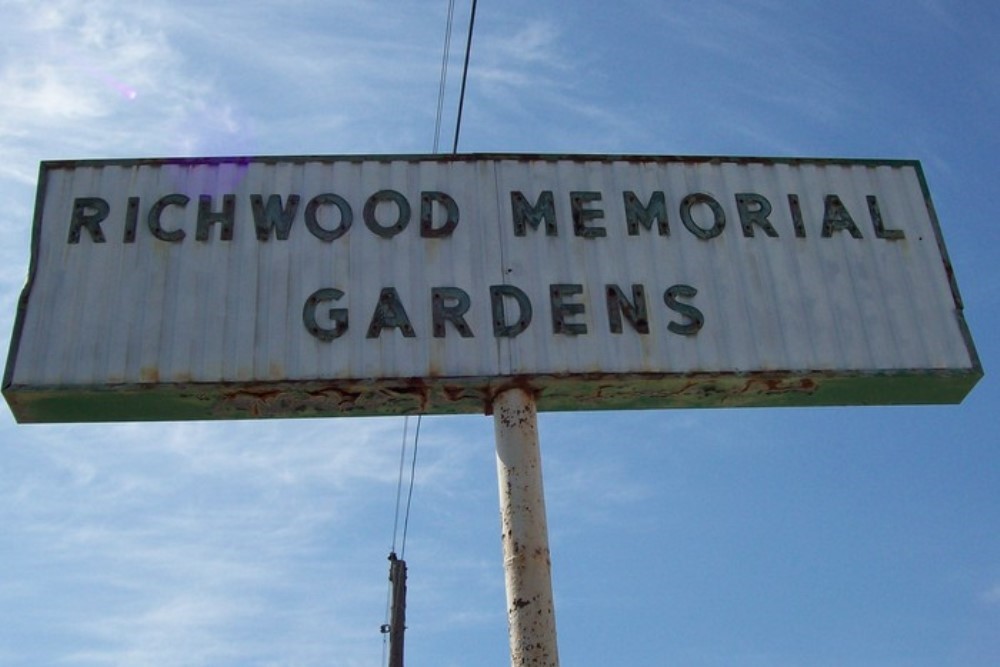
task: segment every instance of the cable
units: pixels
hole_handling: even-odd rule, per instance
[[[440,133],[446,85],[447,73],[453,22],[455,0],[449,0],[443,52],[438,96],[433,149],[433,153],[437,154],[439,150]]]
[[[473,34],[476,12],[477,0],[472,0],[472,5],[467,40],[463,70],[462,80],[453,147],[452,153],[457,154],[464,101]]]
[[[405,554],[406,542],[414,482],[415,474],[415,467],[417,458],[420,429],[422,419],[422,415],[418,415],[415,433],[411,469],[410,474],[409,487],[405,512],[400,553],[401,560]]]
[[[396,541],[398,533],[401,494],[404,468],[409,417],[407,415],[404,419],[403,439],[402,440],[397,488],[396,494],[395,511],[392,539],[391,553],[395,554],[396,550]]]

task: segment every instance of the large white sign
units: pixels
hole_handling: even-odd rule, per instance
[[[470,155],[465,156],[317,157],[50,162],[42,164],[29,279],[21,300],[2,392],[19,421],[179,419],[482,411],[497,391],[514,384],[537,390],[541,409],[958,402],[982,374],[918,162],[590,156]]]

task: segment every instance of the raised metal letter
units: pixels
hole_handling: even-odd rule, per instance
[[[459,210],[455,200],[444,192],[426,191],[421,193],[421,236],[427,238],[438,238],[450,236],[459,222]],[[437,202],[445,208],[446,214],[445,224],[437,228],[433,227],[433,202]]]
[[[584,208],[588,202],[601,200],[603,195],[599,192],[585,191],[575,191],[570,193],[571,210],[575,235],[584,238],[595,238],[606,237],[607,233],[605,227],[587,227],[587,221],[604,218],[604,210]]]
[[[631,288],[633,302],[629,301],[618,285],[610,284],[606,286],[607,300],[607,308],[611,333],[621,334],[623,332],[622,319],[623,314],[637,332],[643,334],[649,334],[649,327],[647,309],[643,284],[633,284]]]
[[[378,338],[383,328],[399,328],[404,337],[415,337],[415,333],[397,292],[395,288],[390,287],[381,289],[380,296],[366,335],[367,338]]]
[[[170,242],[181,242],[185,237],[185,231],[181,229],[167,231],[163,229],[160,223],[160,218],[165,207],[172,205],[185,207],[189,201],[189,197],[182,194],[172,194],[160,198],[151,208],[147,218],[147,224],[154,237],[160,240]]]
[[[298,194],[290,194],[284,206],[282,206],[281,196],[277,194],[270,195],[265,206],[261,194],[250,194],[250,201],[255,224],[256,236],[259,241],[268,241],[273,228],[277,240],[287,240],[300,198]]]
[[[432,291],[432,322],[433,336],[437,338],[445,338],[445,321],[450,321],[459,332],[462,337],[473,337],[473,333],[463,317],[470,307],[471,301],[467,293],[462,289],[455,287],[434,287]],[[446,304],[446,300],[454,302],[450,305]]]
[[[303,322],[308,332],[321,341],[329,342],[343,335],[348,330],[348,309],[332,308],[327,312],[330,319],[334,327],[321,327],[316,321],[316,310],[320,303],[339,300],[345,294],[340,290],[333,288],[323,288],[315,292],[308,297],[303,308]]]
[[[664,294],[664,301],[668,308],[688,318],[689,322],[684,324],[680,324],[672,321],[668,323],[668,330],[676,334],[688,336],[696,334],[704,324],[704,315],[696,307],[677,301],[678,297],[694,297],[697,293],[697,289],[688,285],[680,284],[669,287]]]
[[[318,239],[325,242],[331,242],[341,237],[350,229],[353,219],[353,212],[348,202],[338,195],[330,193],[325,193],[313,197],[307,205],[305,212],[305,222],[308,230]],[[320,206],[329,204],[338,207],[340,218],[340,224],[332,230],[325,229],[318,223],[317,210]]]
[[[826,238],[832,237],[833,232],[847,230],[853,238],[858,239],[863,238],[861,231],[854,222],[852,217],[837,194],[830,194],[825,197],[825,206],[821,237]]]
[[[772,211],[772,207],[769,201],[761,195],[756,193],[737,193],[735,197],[744,237],[754,237],[754,225],[760,226],[769,237],[778,237],[778,234],[768,219],[768,217]]]
[[[93,242],[98,243],[105,243],[105,238],[99,224],[108,216],[110,209],[109,204],[104,199],[93,197],[76,198],[74,202],[68,237],[68,244],[79,244],[81,227],[86,227]]]
[[[580,335],[587,333],[586,323],[572,323],[566,321],[567,317],[585,313],[585,307],[583,303],[565,302],[563,298],[583,293],[583,285],[577,284],[552,284],[550,288],[550,299],[553,334]]]
[[[393,190],[380,190],[368,198],[363,210],[363,216],[366,226],[374,233],[384,238],[391,238],[404,230],[409,222],[411,214],[411,207],[403,194]],[[381,226],[375,216],[378,204],[384,202],[393,202],[397,208],[397,219],[395,223],[389,226]]]
[[[223,195],[223,210],[218,212],[212,210],[212,197],[208,195],[199,195],[199,202],[196,233],[196,241],[208,241],[211,225],[221,223],[220,239],[224,241],[232,240],[235,214],[235,196],[231,194]]]
[[[524,331],[530,324],[533,316],[531,303],[526,293],[513,285],[491,285],[490,290],[494,337],[515,337]],[[504,297],[511,297],[518,303],[519,315],[517,321],[512,324],[507,324],[506,314],[504,306]]]
[[[669,225],[664,193],[660,191],[653,192],[647,205],[643,205],[640,199],[631,191],[624,191],[623,195],[628,235],[638,236],[640,223],[647,230],[652,231],[652,221],[656,219],[659,236],[669,236]]]
[[[794,230],[796,238],[806,238],[806,229],[803,218],[799,198],[796,194],[788,194],[787,197]]]
[[[726,219],[724,211],[717,201],[709,195],[702,193],[694,193],[686,196],[680,204],[680,216],[685,227],[699,239],[708,240],[721,234],[726,224]],[[692,218],[691,209],[698,204],[707,205],[712,211],[714,218],[714,223],[711,228],[705,229],[698,226]]]
[[[134,196],[128,198],[127,203],[125,225],[123,233],[123,243],[134,243],[135,239],[138,219],[138,213],[140,198]]]
[[[883,220],[876,197],[872,195],[868,195],[867,200],[870,215],[877,238],[894,241],[905,239],[905,233],[899,229],[886,229]]]
[[[557,236],[557,230],[553,194],[549,189],[540,193],[535,205],[533,207],[520,191],[512,191],[510,195],[511,199],[513,223],[515,236],[525,236],[527,224],[537,231],[542,219],[545,223],[546,236]]]

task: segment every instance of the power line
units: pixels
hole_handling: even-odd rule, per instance
[[[403,439],[402,438],[395,505],[394,522],[392,534],[392,540],[391,553],[396,553],[396,543],[398,532],[401,496],[407,442],[408,426],[409,417],[407,415],[404,419]]]
[[[405,510],[403,514],[403,526],[399,555],[400,559],[405,555],[406,541],[414,487],[416,460],[418,455],[420,428],[422,421],[422,415],[418,415],[416,428],[413,441],[413,450],[411,458],[407,496]],[[399,534],[399,524],[403,481],[406,456],[409,416],[405,416],[404,422],[403,438],[401,444],[400,460],[396,494],[395,510],[391,554],[396,554],[397,538]]]
[[[457,154],[464,101],[471,49],[475,20],[477,0],[472,0],[472,5],[464,60],[462,80],[453,146],[452,154]]]
[[[441,70],[437,106],[433,149],[433,153],[438,153],[442,117],[446,86],[447,73],[453,22],[455,0],[449,0],[446,25],[444,46],[442,56]]]
[[[405,512],[400,553],[401,560],[405,555],[406,541],[414,483],[416,462],[417,458],[419,441],[420,429],[422,419],[422,415],[418,415],[414,439],[412,460],[410,474],[409,487]]]

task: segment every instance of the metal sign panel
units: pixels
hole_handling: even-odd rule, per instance
[[[982,374],[919,163],[907,161],[512,155],[234,158],[48,162],[41,166],[29,278],[21,299],[2,390],[19,422],[153,420],[467,412],[483,410],[497,391],[515,384],[537,391],[540,409],[572,409],[959,402]]]

